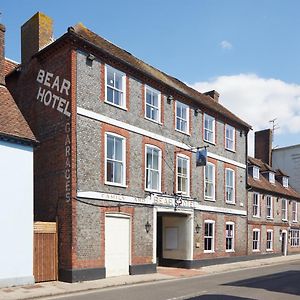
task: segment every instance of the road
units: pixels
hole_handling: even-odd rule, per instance
[[[152,283],[141,284],[103,289],[98,291],[88,292],[58,297],[45,298],[43,299],[78,300],[94,300],[98,299],[105,300],[114,300],[118,299],[127,300],[167,300],[187,299],[196,300],[226,300],[230,299],[237,300],[260,299],[265,300],[300,299],[300,262],[290,262],[292,263],[250,269],[203,276],[170,280]]]

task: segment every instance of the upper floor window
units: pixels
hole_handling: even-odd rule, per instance
[[[226,222],[226,252],[234,251],[234,223],[232,222]]]
[[[266,217],[270,219],[274,218],[273,217],[273,198],[271,196],[267,196],[266,199]]]
[[[235,128],[227,124],[225,126],[225,148],[232,151],[235,151]]]
[[[189,196],[189,176],[190,170],[189,172],[190,166],[190,161],[188,157],[182,155],[178,155],[177,158],[177,193],[179,193],[186,196]]]
[[[225,168],[225,182],[226,198],[226,202],[231,203],[235,203],[235,174],[234,170]]]
[[[215,143],[215,118],[206,114],[204,114],[204,140],[211,143]]]
[[[275,176],[274,172],[269,172],[269,182],[273,184],[275,183]]]
[[[146,146],[146,182],[145,186],[146,190],[160,192],[161,188],[161,150],[155,146],[147,145]]]
[[[287,221],[288,217],[287,202],[287,200],[286,199],[282,199],[282,209],[281,207],[282,215],[282,220]]]
[[[283,186],[287,188],[288,186],[288,177],[283,176],[285,177],[282,178]]]
[[[189,109],[188,105],[182,103],[178,101],[176,101],[176,130],[186,133],[190,132],[189,131]]]
[[[267,239],[266,243],[267,241],[266,250],[268,251],[272,251],[273,249],[273,230],[267,230],[267,237],[266,241]]]
[[[105,179],[106,183],[111,184],[124,186],[126,181],[125,177],[126,173],[125,156],[126,151],[125,150],[125,138],[115,134],[110,133],[106,133],[105,164]]]
[[[255,179],[259,179],[259,167],[255,166],[253,166],[253,178]]]
[[[205,199],[214,201],[215,199],[215,165],[211,163],[207,163],[204,170],[204,193]]]
[[[106,97],[105,101],[114,105],[124,108],[126,107],[126,74],[108,65],[106,65]]]
[[[145,117],[158,123],[161,121],[161,96],[160,92],[148,86],[145,86],[145,100],[146,98],[145,105]]]
[[[297,222],[297,203],[298,202],[294,201],[292,203],[292,220],[293,222]]]
[[[253,251],[260,251],[260,230],[258,229],[253,229],[253,248],[252,246]]]
[[[206,220],[205,222],[204,239],[204,252],[214,252],[214,236],[215,236],[214,232],[214,228],[215,222],[214,221]]]
[[[253,217],[260,217],[260,195],[257,193],[253,193]]]

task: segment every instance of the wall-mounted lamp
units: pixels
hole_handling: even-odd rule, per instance
[[[197,224],[195,228],[197,235],[199,233],[201,228],[197,222]]]
[[[87,59],[91,61],[92,61],[96,58],[95,57],[94,55],[90,53],[89,55],[88,53]]]
[[[201,109],[200,108],[196,108],[194,111],[195,116],[196,116],[201,113]]]
[[[170,104],[174,99],[175,98],[171,95],[170,94],[167,98],[167,103]]]
[[[240,137],[242,137],[243,133],[242,129],[241,131],[240,129]]]
[[[151,224],[147,221],[147,224],[146,222],[145,227],[146,233],[150,233],[149,232],[151,228]]]

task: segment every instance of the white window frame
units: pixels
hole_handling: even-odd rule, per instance
[[[253,229],[252,232],[252,252],[260,252],[260,229]],[[257,238],[258,239],[254,240],[254,232],[258,233],[257,234]],[[257,248],[254,248],[254,242],[258,243],[257,244]]]
[[[297,221],[298,223],[298,210],[297,212],[298,208],[298,203],[296,201],[292,201],[292,222],[296,223]]]
[[[233,204],[235,204],[235,171],[233,169],[229,168],[225,168],[225,199],[226,203]],[[233,181],[233,185],[232,187],[228,185],[227,176],[227,172],[231,172],[232,174]],[[232,200],[228,200],[227,197],[227,188],[232,188]]]
[[[215,165],[212,163],[208,162],[206,166],[204,168],[204,199],[210,201],[216,201],[215,196]],[[212,181],[206,181],[206,167],[207,167],[210,166],[213,168],[212,176],[213,175]],[[206,184],[207,182],[212,184],[213,186],[213,193],[212,197],[206,195]]]
[[[273,239],[274,241],[273,234],[273,230],[269,229],[266,232],[266,251],[273,251]],[[271,234],[271,239],[268,239],[268,233]],[[267,246],[269,245],[270,247]]]
[[[204,225],[204,242],[203,249],[204,253],[214,253],[215,251],[215,221],[213,220],[205,220]],[[212,224],[212,236],[206,236],[205,233],[205,228],[206,224]],[[212,240],[211,246],[213,248],[209,250],[205,250],[205,242],[207,238],[208,240],[208,238]]]
[[[235,223],[233,222],[226,222],[225,227],[225,232],[226,230],[225,237],[225,251],[228,252],[234,252],[235,250]],[[231,237],[227,235],[227,225],[232,226],[232,235]],[[227,239],[230,238],[232,239],[232,247],[231,249],[227,249]]]
[[[127,110],[126,101],[126,74],[123,72],[107,64],[105,64],[105,88],[104,86],[105,92],[105,103],[107,103],[111,105],[122,109]],[[120,90],[108,84],[107,79],[107,74],[108,69],[112,70],[114,73],[118,73],[121,77],[122,75],[122,90]],[[108,86],[114,90],[122,93],[122,105],[119,105],[112,102],[108,100],[107,90],[107,86]]]
[[[260,172],[259,171],[259,167],[255,166],[253,166],[253,178],[257,180],[259,180]]]
[[[189,197],[190,193],[190,157],[187,156],[182,154],[177,154],[176,159],[176,193],[180,194],[183,196]],[[178,161],[179,159],[183,159],[187,161],[187,178],[186,176],[187,184],[187,192],[185,192],[179,191],[178,186],[178,176],[182,177],[184,176],[180,176],[178,172]]]
[[[144,90],[145,108],[145,116],[144,114],[145,119],[146,119],[155,123],[161,124],[161,92],[147,85],[146,84]],[[156,93],[158,98],[158,105],[156,108],[154,105],[147,103],[147,91],[149,91],[152,93]],[[149,106],[153,109],[157,109],[158,111],[158,119],[156,120],[149,117],[147,117],[147,106]]]
[[[252,208],[253,212],[252,214],[254,218],[260,218],[260,194],[256,192],[253,193],[253,197]],[[255,211],[254,207],[257,207],[257,212],[255,215]],[[255,204],[255,197],[257,201],[257,204]]]
[[[269,182],[273,184],[275,184],[275,176],[274,172],[269,172]]]
[[[190,135],[189,134],[189,130],[190,132],[189,126],[190,122],[189,117],[190,113],[190,109],[188,105],[180,101],[176,100],[175,103],[175,130],[182,133]],[[186,108],[186,119],[182,118],[182,117],[177,116],[177,108],[178,104],[181,105]],[[177,119],[181,120],[182,121],[186,122],[186,131],[184,131],[180,129],[177,128]]]
[[[105,181],[104,181],[106,185],[118,186],[122,187],[126,187],[126,138],[123,136],[110,132],[105,132],[105,162],[104,160],[105,166]],[[122,174],[123,182],[121,183],[117,183],[109,181],[107,181],[107,138],[109,136],[111,136],[116,138],[120,138],[122,141],[122,161],[123,167]]]
[[[204,114],[204,121],[203,125],[204,131],[203,140],[209,143],[215,144],[215,118],[207,114]],[[209,121],[212,121],[212,129],[208,128],[205,127],[206,119]],[[212,133],[213,140],[212,138],[212,140],[206,139],[206,132]]]
[[[235,151],[235,137],[236,133],[235,132],[235,128],[233,126],[226,124],[225,127],[225,149],[232,151]],[[231,131],[232,131],[232,140],[231,138],[227,136],[227,129]],[[232,148],[228,147],[227,142],[232,142]]]
[[[288,203],[287,199],[282,198],[284,199],[281,200],[281,213],[282,221],[288,221]],[[285,208],[283,204],[283,203],[285,203]]]
[[[298,229],[291,229],[290,232],[290,241],[291,247],[299,247],[300,245],[300,230]]]
[[[266,217],[267,219],[271,219],[275,218],[273,216],[273,197],[269,195],[267,195],[266,198]],[[269,206],[268,200],[270,200],[270,204]],[[270,211],[270,214],[268,214],[268,211]]]
[[[288,177],[284,176],[282,179],[283,186],[286,188],[288,188]]]
[[[161,187],[162,169],[162,150],[158,147],[154,145],[150,144],[145,144],[145,150],[144,148],[145,154],[145,190],[151,192],[161,192]],[[153,189],[147,187],[147,149],[148,147],[159,151],[158,154],[158,165],[159,179],[158,188],[157,190]]]

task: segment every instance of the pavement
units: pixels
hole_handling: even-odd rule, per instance
[[[264,258],[253,260],[224,264],[202,267],[198,269],[186,269],[162,267],[157,268],[158,273],[139,275],[131,275],[114,277],[91,281],[87,281],[75,283],[68,283],[57,281],[38,283],[31,285],[2,288],[0,290],[0,300],[23,299],[31,299],[63,295],[74,294],[80,292],[97,290],[105,288],[151,282],[166,280],[171,280],[180,278],[184,278],[229,272],[237,270],[261,267],[265,266],[283,264],[294,261],[300,261],[300,254],[295,255],[274,257],[270,258]]]

